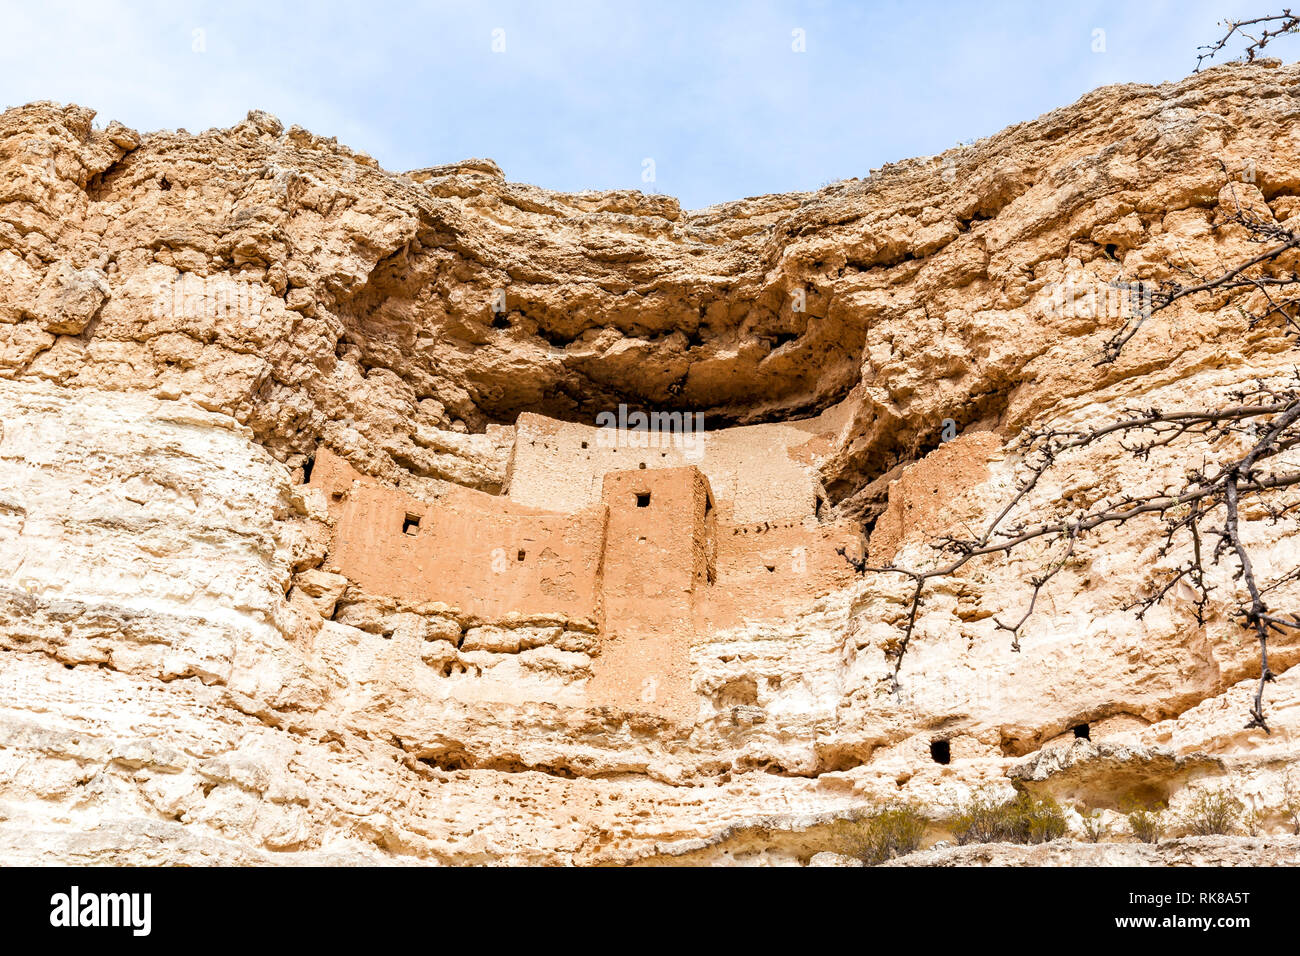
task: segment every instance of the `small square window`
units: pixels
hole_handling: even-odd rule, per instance
[[[403,534],[414,536],[418,534],[418,530],[421,518],[417,515],[407,513],[404,519],[402,528]]]
[[[521,562],[525,560],[526,556],[526,550],[520,549],[517,553],[517,560]]]
[[[649,492],[644,493],[636,493],[636,506],[639,508],[645,508],[649,506],[651,496]]]

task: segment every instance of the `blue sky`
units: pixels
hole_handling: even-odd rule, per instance
[[[867,173],[884,162],[941,151],[1068,103],[1099,84],[1175,80],[1193,70],[1196,46],[1217,39],[1221,18],[1273,12],[1263,0],[1059,3],[793,2],[607,2],[362,3],[190,2],[150,3],[0,1],[0,107],[42,99],[80,103],[141,130],[230,126],[255,107],[369,153],[394,172],[482,155],[498,161],[509,178],[559,190],[635,188],[678,196],[687,209],[756,194],[804,189]],[[1290,62],[1300,56],[1300,37],[1283,37],[1269,49]],[[654,183],[642,181],[646,158],[654,159]],[[1103,52],[1093,52],[1096,29],[1105,31]],[[803,30],[805,52],[795,52],[795,30]]]

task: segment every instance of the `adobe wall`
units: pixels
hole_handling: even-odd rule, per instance
[[[426,502],[360,474],[326,448],[318,450],[309,485],[324,490],[336,526],[327,568],[343,574],[365,592],[420,602],[439,601],[489,621],[501,619],[511,612],[556,613],[572,618],[595,618],[597,611],[597,579],[604,536],[605,509],[600,505],[571,514],[546,514],[485,493],[456,487],[436,503]],[[418,519],[418,526],[405,533],[408,516]]]
[[[970,431],[942,444],[903,472],[899,478],[889,483],[887,505],[873,528],[869,544],[871,563],[878,566],[890,563],[904,539],[915,532],[923,534],[939,532],[952,524],[951,512],[963,492],[980,484],[987,476],[989,463],[1000,451],[1003,439],[993,431]]]
[[[694,465],[707,477],[723,518],[738,523],[798,520],[816,513],[817,484],[810,467],[830,445],[830,439],[842,424],[843,412],[838,406],[815,418],[799,422],[742,426],[699,433],[682,442],[643,433],[622,431],[618,442],[610,444],[607,430],[576,423],[561,422],[531,413],[521,414],[517,421],[515,447],[507,473],[505,491],[513,501],[548,510],[573,511],[599,502],[604,474],[618,470],[672,468]],[[636,442],[644,441],[649,447],[639,447]]]
[[[715,501],[709,480],[692,466],[638,469],[601,475],[602,497],[593,505],[570,514],[541,511],[510,499],[452,485],[437,502],[426,502],[361,474],[324,447],[317,455],[309,486],[324,489],[336,527],[328,564],[367,592],[418,602],[440,601],[488,619],[509,613],[558,613],[597,619],[603,598],[617,608],[612,618],[630,620],[653,604],[655,614],[670,615],[677,592],[671,589],[648,593],[642,575],[651,567],[665,582],[673,561],[666,554],[692,555],[691,575],[713,584],[704,603],[694,602],[697,627],[722,627],[779,617],[853,581],[853,569],[837,548],[859,555],[862,541],[855,529],[821,524],[811,518],[737,524],[724,518],[726,504]],[[704,534],[693,515],[702,508],[708,513],[708,534],[688,548],[670,534],[665,522],[679,522],[683,534]],[[635,488],[652,494],[649,509],[635,508]],[[402,532],[407,514],[421,519],[413,536]]]
[[[640,709],[651,709],[688,716],[693,696],[690,683],[689,647],[703,617],[703,602],[711,589],[716,551],[716,511],[707,479],[693,466],[676,468],[623,471],[604,475],[601,498],[608,509],[604,554],[602,650],[589,691],[592,701]]]
[[[604,586],[606,590],[605,617],[611,627],[638,626],[653,629],[647,622],[660,619],[665,611],[690,618],[697,597],[712,580],[715,550],[715,512],[708,481],[695,467],[625,471],[604,475],[602,499],[608,510],[605,550]]]
[[[852,582],[855,572],[838,547],[857,557],[863,549],[856,529],[820,524],[811,513],[811,484],[798,455],[806,454],[811,432],[755,426],[714,444],[715,462],[734,462],[733,485],[752,492],[741,510],[761,510],[792,515],[738,523],[730,519],[735,510],[716,498],[708,475],[693,464],[669,466],[667,453],[654,465],[647,452],[667,449],[604,448],[582,459],[578,479],[621,453],[632,467],[599,474],[599,497],[564,493],[565,484],[578,485],[558,455],[589,430],[531,416],[519,428],[520,441],[540,451],[519,453],[511,498],[451,485],[435,500],[425,501],[359,473],[327,448],[318,449],[308,485],[323,492],[335,529],[323,569],[340,573],[362,592],[417,603],[440,602],[491,624],[514,614],[555,614],[589,621],[600,636],[586,693],[591,703],[688,719],[698,702],[691,685],[690,649],[696,638],[713,630],[783,617]],[[515,490],[532,500],[585,502],[570,512],[546,510],[516,500]],[[544,465],[555,470],[543,484],[531,484],[521,477]],[[743,468],[756,460],[770,463],[758,473],[763,485]]]
[[[803,522],[763,522],[746,525],[719,524],[717,535],[716,584],[710,591],[706,615],[706,627],[715,629],[786,617],[819,598],[852,584],[856,573],[846,557],[836,552],[843,547],[848,555],[859,558],[864,550],[862,536],[855,528],[833,525],[820,525],[811,519]]]

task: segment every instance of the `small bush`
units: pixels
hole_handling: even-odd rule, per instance
[[[1294,835],[1300,835],[1300,793],[1297,793],[1297,788],[1292,779],[1290,771],[1288,771],[1283,780],[1283,809],[1284,817],[1291,823]]]
[[[1087,842],[1100,843],[1109,833],[1109,826],[1102,822],[1101,810],[1096,809],[1080,810],[1082,836]]]
[[[1016,842],[1035,844],[1049,842],[1065,835],[1069,831],[1064,813],[1059,804],[1050,796],[1036,801],[1026,793],[1021,792],[1013,803]]]
[[[1164,803],[1145,804],[1131,803],[1126,807],[1126,815],[1130,830],[1135,839],[1144,843],[1157,843],[1164,831],[1164,822],[1163,815],[1166,808]]]
[[[1252,837],[1259,836],[1263,833],[1266,822],[1266,814],[1255,807],[1242,815],[1241,824],[1246,833]]]
[[[1048,842],[1065,835],[1068,829],[1063,810],[1055,800],[1049,797],[1037,800],[1022,790],[1010,801],[999,802],[995,794],[987,790],[976,791],[965,803],[959,805],[949,821],[949,826],[957,843],[961,845],[973,843],[1006,842],[1027,844]]]
[[[855,857],[868,865],[876,865],[919,849],[927,824],[926,818],[914,808],[906,805],[877,810],[858,820],[842,822],[838,828],[837,841],[842,853]]]
[[[1239,822],[1244,808],[1242,802],[1224,789],[1213,790],[1205,789],[1198,789],[1179,821],[1187,832],[1194,835],[1222,835],[1230,833]]]
[[[968,800],[958,805],[949,821],[949,827],[958,845],[1004,841],[1008,833],[1006,803],[998,800],[994,792],[986,788],[973,793]]]

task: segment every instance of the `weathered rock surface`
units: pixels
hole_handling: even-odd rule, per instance
[[[890,866],[1160,866],[1230,867],[1235,866],[1294,866],[1300,863],[1300,837],[1263,838],[1218,836],[1214,837],[1187,837],[1148,844],[1083,843],[1065,840],[1032,846],[1009,844],[983,844],[924,851],[884,864]]]
[[[687,716],[599,704],[587,693],[599,647],[590,621],[493,619],[363,591],[325,564],[334,525],[324,496],[303,486],[304,464],[324,445],[363,474],[431,501],[458,485],[497,495],[507,480],[519,412],[585,422],[617,406],[702,412],[711,427],[827,416],[798,458],[821,489],[818,522],[859,522],[880,560],[924,564],[929,535],[988,521],[1013,492],[1019,462],[1008,440],[1043,421],[1099,422],[1134,406],[1202,404],[1257,379],[1291,374],[1294,347],[1276,327],[1244,328],[1236,311],[1189,300],[1153,319],[1113,366],[1093,363],[1115,320],[1100,309],[1052,307],[1060,288],[1215,269],[1252,248],[1239,230],[1221,227],[1225,168],[1248,203],[1283,222],[1300,212],[1300,67],[1264,63],[1212,69],[1174,85],[1111,87],[958,151],[899,163],[815,193],[760,197],[687,212],[667,197],[628,192],[561,194],[511,182],[485,159],[393,175],[363,155],[257,112],[227,131],[138,134],[80,107],[34,104],[0,114],[0,858],[14,862],[831,863],[833,823],[876,802],[911,800],[936,821],[974,786],[1022,784],[1119,823],[1125,797],[1168,800],[1176,812],[1200,785],[1229,785],[1262,819],[1262,837],[924,850],[906,863],[1296,863],[1287,804],[1300,789],[1300,641],[1279,638],[1268,702],[1272,734],[1243,729],[1258,651],[1230,616],[1228,568],[1203,626],[1177,592],[1140,620],[1125,607],[1172,561],[1141,520],[1097,534],[1053,581],[1015,652],[994,618],[1024,607],[1041,552],[981,562],[932,587],[893,694],[889,659],[907,593],[899,576],[867,573],[776,619],[715,626],[689,648]],[[1100,449],[1077,455],[1027,506],[1167,482],[1183,465],[1158,453],[1143,465]],[[1251,514],[1244,531],[1268,567],[1300,565],[1300,542]],[[933,740],[949,742],[950,763],[931,759]]]

